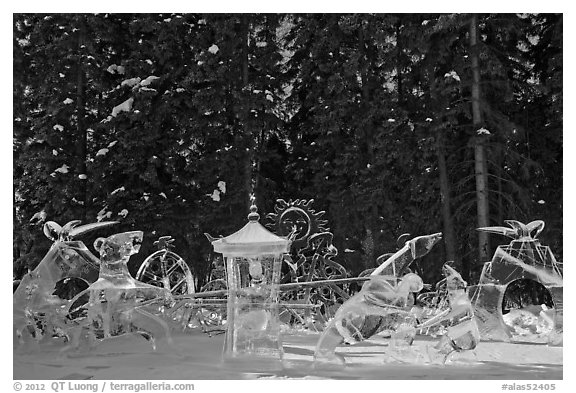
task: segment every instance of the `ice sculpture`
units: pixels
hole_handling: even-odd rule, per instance
[[[448,264],[444,264],[442,269],[446,279],[445,283],[447,294],[448,308],[416,327],[419,329],[427,329],[444,323],[448,325],[438,344],[434,348],[431,354],[434,357],[442,357],[443,364],[452,352],[457,352],[474,349],[480,340],[480,334],[474,316],[474,309],[466,291],[467,283],[462,279],[461,275]],[[435,363],[435,358],[430,360]]]
[[[154,243],[158,248],[158,250],[146,258],[142,263],[136,274],[136,279],[143,282],[168,289],[173,295],[190,294],[195,292],[193,274],[184,259],[171,250],[174,240],[169,236],[162,236]]]
[[[156,340],[160,337],[166,337],[167,341],[171,342],[170,332],[167,324],[158,314],[163,305],[170,304],[172,297],[169,290],[138,281],[131,277],[128,270],[127,263],[131,255],[135,254],[139,251],[143,235],[142,231],[135,231],[116,234],[106,238],[98,238],[93,245],[100,254],[100,264],[99,279],[71,300],[70,315],[75,316],[66,329],[71,340],[72,348],[79,348],[86,340],[90,347],[105,339],[126,334],[137,334],[149,340],[153,348],[156,349]]]
[[[227,329],[223,356],[225,360],[254,355],[265,358],[280,360],[284,358],[278,316],[278,286],[283,255],[289,251],[290,240],[271,233],[259,223],[259,215],[253,199],[247,224],[241,229],[228,237],[216,239],[207,234],[215,252],[223,254],[226,265],[228,288],[227,311]]]
[[[344,358],[335,353],[336,347],[344,342],[351,344],[357,341],[364,340],[381,331],[388,330],[393,344],[402,343],[410,345],[414,339],[415,333],[416,316],[410,310],[409,295],[413,292],[418,292],[423,289],[422,279],[414,273],[409,273],[400,278],[396,274],[407,272],[410,265],[414,260],[427,254],[441,238],[441,232],[429,235],[421,236],[408,240],[403,247],[387,259],[371,272],[370,279],[363,286],[361,291],[345,302],[338,310],[335,316],[321,336],[316,346],[314,358],[317,363],[328,363],[345,364]]]
[[[280,316],[283,322],[305,326],[314,330],[325,324],[328,319],[334,315],[335,309],[350,297],[344,284],[337,284],[331,281],[348,277],[346,269],[332,259],[338,255],[338,250],[333,244],[333,235],[327,226],[327,220],[323,219],[324,211],[316,212],[312,205],[315,200],[291,199],[287,202],[282,199],[278,199],[274,208],[274,213],[270,213],[266,216],[269,222],[265,225],[278,235],[291,239],[290,254],[285,255],[283,268],[281,272],[281,284],[323,281],[322,285],[314,286],[293,286],[291,290],[281,290],[280,300],[288,303],[301,305],[303,307],[283,307]]]
[[[113,225],[118,222],[103,222],[84,225],[79,225],[81,221],[75,220],[69,222],[62,227],[55,222],[49,221],[43,226],[44,233],[53,243],[49,251],[36,268],[23,277],[13,295],[13,325],[18,342],[23,343],[32,339],[38,342],[48,340],[55,336],[64,335],[59,327],[66,316],[67,312],[66,306],[73,297],[98,279],[99,261],[87,248],[82,241],[73,240],[77,237],[97,229]]]
[[[549,345],[562,345],[563,325],[563,275],[561,263],[557,262],[549,247],[541,245],[537,237],[544,227],[544,222],[539,220],[525,224],[512,220],[506,221],[510,227],[494,227],[478,228],[480,230],[504,235],[513,239],[509,245],[498,247],[491,261],[485,263],[478,285],[470,287],[470,294],[474,307],[482,339],[499,340],[512,340],[513,336],[509,326],[505,322],[503,315],[511,310],[534,306],[539,306],[544,313],[542,317],[552,319],[554,328],[546,338]]]
[[[335,353],[335,348],[343,342],[351,344],[366,338],[362,334],[361,328],[367,316],[379,316],[384,318],[382,324],[391,331],[391,339],[396,340],[401,339],[410,345],[414,339],[416,318],[407,307],[410,293],[420,291],[423,287],[422,279],[414,273],[408,273],[396,284],[396,277],[374,275],[363,286],[360,292],[353,296],[338,309],[335,316],[321,336],[316,347],[314,357],[315,361],[332,363],[345,364],[343,357]]]
[[[311,207],[315,199],[305,200],[296,199],[294,202],[291,198],[288,202],[282,199],[278,199],[274,209],[275,213],[269,213],[266,218],[270,221],[265,225],[279,236],[286,237],[291,236],[292,241],[291,246],[291,251],[294,251],[294,256],[299,250],[309,246],[308,238],[315,234],[330,231],[327,227],[327,220],[323,219],[324,211],[317,212]]]
[[[428,235],[420,236],[407,241],[399,250],[392,254],[386,254],[377,258],[377,263],[380,265],[375,269],[371,269],[361,273],[360,276],[369,275],[383,275],[397,278],[409,272],[409,267],[413,261],[427,254],[442,238],[441,232]],[[362,321],[361,332],[363,337],[368,338],[377,333],[385,328],[382,317],[369,315]]]

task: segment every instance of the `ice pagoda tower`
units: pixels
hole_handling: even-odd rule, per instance
[[[215,252],[223,254],[227,273],[228,290],[227,309],[227,328],[224,347],[224,360],[248,356],[255,356],[283,360],[283,353],[278,314],[278,289],[281,265],[285,253],[289,252],[290,240],[272,233],[259,223],[260,217],[253,199],[248,218],[248,223],[240,230],[226,237],[215,239],[207,235]]]

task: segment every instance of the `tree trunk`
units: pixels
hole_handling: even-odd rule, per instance
[[[359,33],[359,41],[361,60],[360,59],[362,91],[362,109],[367,115],[370,111],[372,91],[372,77],[370,67],[372,61],[371,54],[368,47],[369,44],[364,27],[363,22],[360,20]],[[376,259],[374,233],[378,233],[378,207],[373,199],[369,208],[369,217],[366,217],[364,221],[365,237],[363,243],[363,249],[365,256],[364,267],[372,267]],[[361,161],[361,165],[366,168],[374,164],[374,128],[373,119],[368,119],[364,132],[362,144],[365,150]]]
[[[489,199],[487,163],[485,148],[485,135],[474,135],[474,142],[475,173],[476,185],[477,211],[477,223],[478,227],[484,227],[489,226]],[[482,124],[480,80],[479,58],[478,51],[478,16],[473,13],[470,23],[470,54],[472,69],[472,95],[471,99],[474,131],[478,130]],[[478,231],[478,250],[479,264],[489,260],[490,254],[488,232]]]
[[[460,266],[460,259],[457,254],[456,249],[456,238],[451,210],[451,206],[450,185],[448,176],[448,172],[445,155],[445,138],[444,131],[442,128],[438,133],[436,141],[436,149],[438,161],[439,176],[441,200],[441,206],[443,222],[443,236],[445,245],[446,259],[455,262],[457,266]],[[462,275],[464,279],[468,281],[469,277],[469,266],[462,265]]]
[[[88,200],[87,189],[87,167],[86,163],[87,157],[87,130],[85,124],[85,107],[86,103],[85,90],[85,75],[83,63],[83,59],[86,22],[84,16],[80,16],[79,24],[77,53],[78,57],[77,62],[77,78],[76,101],[77,125],[77,132],[78,138],[76,150],[77,150],[78,164],[77,168],[79,187],[79,200],[82,205],[82,213],[81,220],[86,222]]]

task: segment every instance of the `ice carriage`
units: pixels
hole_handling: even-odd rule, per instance
[[[327,221],[322,219],[323,211],[317,212],[312,208],[313,200],[286,200],[278,199],[273,213],[268,214],[267,228],[276,236],[290,240],[290,247],[283,256],[278,287],[279,317],[282,322],[321,331],[327,322],[332,319],[340,306],[351,297],[350,285],[355,283],[360,286],[374,275],[382,276],[393,286],[397,285],[401,277],[410,271],[410,265],[416,259],[426,254],[442,237],[439,233],[415,238],[404,242],[397,252],[383,255],[377,259],[377,268],[364,271],[357,277],[351,277],[343,266],[334,260],[339,252],[332,243],[333,235],[326,226]],[[217,325],[226,319],[226,299],[228,292],[227,266],[221,258],[218,262],[212,272],[213,279],[196,292],[192,291],[187,294],[175,295],[176,303],[174,310],[182,310],[173,314],[180,319],[183,328],[199,326],[197,320],[207,331],[218,329]],[[362,328],[365,337],[374,334],[380,327],[381,323],[378,319],[370,318],[364,324]],[[157,268],[157,275],[140,274],[136,277],[146,281],[148,276],[153,282],[160,283],[167,280],[161,276],[162,269]],[[208,235],[208,239],[213,243],[218,239]],[[262,231],[264,237],[270,236]]]
[[[544,228],[544,221],[538,220],[525,224],[512,220],[507,220],[508,227],[494,227],[478,228],[480,230],[503,235],[513,239],[508,245],[502,245],[497,248],[492,259],[484,264],[479,283],[470,288],[470,295],[475,307],[475,316],[478,321],[483,339],[511,341],[514,332],[510,330],[519,325],[511,318],[512,314],[523,314],[525,318],[532,316],[553,328],[541,332],[548,343],[554,345],[562,345],[563,323],[563,271],[562,264],[556,260],[550,248],[541,244],[537,237]],[[536,330],[544,330],[539,327],[536,323]]]

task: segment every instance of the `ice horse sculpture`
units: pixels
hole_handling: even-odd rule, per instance
[[[172,299],[171,294],[169,290],[138,281],[131,277],[126,264],[131,256],[139,251],[143,235],[142,231],[134,231],[116,234],[109,237],[95,239],[94,248],[100,252],[100,266],[99,279],[88,288],[77,295],[71,302],[70,315],[76,315],[68,330],[74,348],[78,348],[86,338],[91,347],[103,340],[113,337],[128,334],[138,334],[151,342],[153,349],[156,349],[156,340],[160,337],[166,337],[167,341],[171,342],[170,332],[167,324],[158,314],[163,305],[169,305]]]
[[[485,227],[478,230],[504,235],[513,239],[509,245],[498,247],[491,261],[485,263],[478,285],[470,287],[470,294],[479,326],[482,339],[512,340],[510,329],[503,319],[503,313],[510,303],[515,303],[509,307],[520,308],[528,306],[542,307],[540,314],[551,319],[554,325],[552,331],[548,334],[547,341],[549,345],[562,345],[563,325],[563,273],[561,263],[557,262],[549,247],[541,245],[537,237],[544,227],[544,222],[539,220],[525,224],[512,220],[507,220],[508,227]],[[510,294],[529,286],[536,289],[533,293],[520,293],[517,297]],[[551,311],[553,315],[549,317],[545,314]],[[546,312],[545,308],[553,308]]]
[[[405,246],[391,256],[372,272],[370,279],[363,286],[361,291],[348,300],[339,308],[334,317],[321,336],[316,346],[314,358],[318,364],[326,363],[345,364],[344,358],[335,353],[336,347],[344,342],[352,343],[366,339],[384,329],[390,330],[393,342],[411,344],[415,335],[416,316],[410,312],[410,294],[424,289],[422,279],[414,273],[409,273],[401,277],[386,275],[382,275],[383,272],[401,273],[406,272],[411,262],[420,257],[425,256],[441,238],[441,232],[429,235],[417,237],[406,242]]]
[[[83,242],[74,239],[89,232],[116,224],[118,222],[105,222],[83,225],[79,225],[81,221],[75,220],[67,223],[63,227],[52,221],[47,222],[43,228],[44,233],[53,243],[47,254],[33,271],[26,274],[13,294],[13,321],[15,334],[19,343],[23,343],[30,340],[40,342],[63,336],[63,331],[59,328],[66,317],[68,301],[98,279],[99,266],[100,262],[87,248]]]

